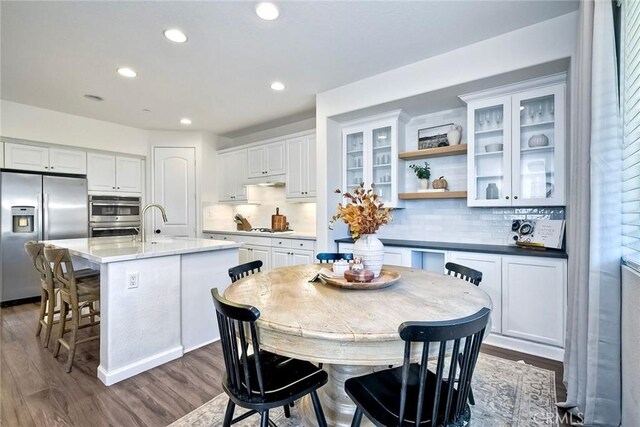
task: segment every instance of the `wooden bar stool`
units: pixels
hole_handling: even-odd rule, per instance
[[[54,357],[58,356],[61,344],[69,351],[68,359],[66,364],[67,372],[71,371],[77,344],[83,343],[98,339],[99,335],[78,339],[78,330],[89,327],[99,325],[100,321],[95,321],[95,317],[100,314],[93,305],[99,301],[100,293],[99,278],[88,278],[81,281],[77,280],[68,249],[64,248],[44,247],[44,258],[49,262],[54,264],[53,269],[53,276],[58,283],[60,296],[60,326],[58,332],[58,336],[54,350]],[[82,312],[83,308],[88,308],[89,312],[86,316],[91,317],[89,322],[81,324]],[[67,332],[71,333],[69,338],[64,338]],[[65,326],[70,321],[70,330]],[[69,313],[71,318],[66,319]]]

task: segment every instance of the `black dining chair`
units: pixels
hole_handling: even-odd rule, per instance
[[[317,253],[316,258],[322,263],[331,263],[340,260],[345,260],[349,261],[353,260],[353,253]]]
[[[448,262],[445,266],[448,275],[467,281],[476,285],[477,287],[481,282],[483,277],[482,272],[473,269],[453,262]]]
[[[470,410],[467,401],[471,381],[485,329],[491,312],[488,308],[483,308],[476,313],[467,317],[453,320],[428,322],[405,322],[399,326],[399,336],[405,341],[404,362],[402,366],[358,377],[350,378],[345,383],[345,391],[357,406],[352,423],[352,427],[359,427],[364,413],[376,426],[442,426],[463,425],[470,420]],[[421,363],[411,363],[412,343],[422,343]],[[439,343],[437,361],[431,361],[435,366],[435,370],[428,369],[431,343]],[[462,355],[462,363],[458,371],[458,356]],[[449,367],[445,378],[445,363]]]
[[[240,279],[256,272],[260,272],[263,265],[262,261],[258,260],[242,264],[229,268],[228,273],[231,279],[232,284],[233,283]]]
[[[269,423],[269,410],[280,406],[284,407],[285,415],[289,417],[289,405],[304,396],[310,394],[319,427],[327,427],[326,420],[316,390],[328,382],[327,373],[308,362],[274,354],[260,349],[255,323],[261,314],[256,307],[234,303],[219,295],[217,288],[212,288],[211,292],[216,312],[223,350],[225,369],[222,386],[229,399],[224,419],[223,426],[227,427],[256,413],[261,415],[261,427],[267,427]],[[236,405],[250,410],[233,420],[233,414]],[[249,350],[250,344],[252,348],[251,355]]]

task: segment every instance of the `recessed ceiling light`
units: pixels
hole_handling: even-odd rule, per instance
[[[96,95],[89,94],[85,94],[84,96],[85,98],[90,100],[99,102],[105,100],[101,97]]]
[[[273,90],[280,91],[284,90],[285,89],[285,85],[283,83],[279,82],[275,81],[277,82],[273,82],[270,86]]]
[[[117,69],[117,72],[121,75],[125,77],[132,78],[137,76],[137,74],[133,69],[126,67],[122,67]]]
[[[187,41],[188,39],[186,35],[181,31],[178,29],[173,28],[175,29],[169,29],[164,31],[164,36],[169,40],[176,43],[183,43]]]
[[[186,118],[182,118],[181,120],[180,118],[180,123],[184,125],[188,125],[192,124],[192,121],[190,119]]]
[[[152,110],[148,109],[144,108],[146,109],[141,110],[146,113],[151,112],[151,111]]]
[[[279,15],[279,11],[276,5],[272,3],[268,2],[260,2],[256,7],[256,14],[261,18],[265,20],[270,20],[268,21],[275,20]]]

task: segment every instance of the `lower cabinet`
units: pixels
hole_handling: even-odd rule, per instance
[[[239,260],[240,264],[258,260],[262,261],[263,265],[262,269],[265,270],[272,268],[271,265],[271,248],[263,246],[244,244],[239,250]]]
[[[273,248],[272,253],[272,260],[271,267],[274,268],[285,267],[290,266],[311,264],[315,262],[314,251],[282,248]]]

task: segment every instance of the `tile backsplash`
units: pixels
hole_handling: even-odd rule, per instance
[[[513,208],[470,208],[466,206],[466,200],[452,200],[425,200],[408,202],[405,209],[398,209],[391,213],[394,218],[392,223],[381,228],[377,234],[382,238],[424,241],[433,241],[505,245],[510,243],[510,232],[512,220],[517,219],[565,219],[565,207]]]
[[[236,228],[233,218],[236,213],[240,213],[250,222],[253,227],[271,228],[271,215],[275,214],[276,207],[280,207],[280,214],[285,215],[293,230],[303,233],[316,234],[316,203],[286,203],[285,187],[261,187],[253,186],[248,188],[252,193],[252,199],[261,203],[256,205],[240,205],[218,204],[205,206],[203,214],[203,228],[209,230],[227,230]]]

